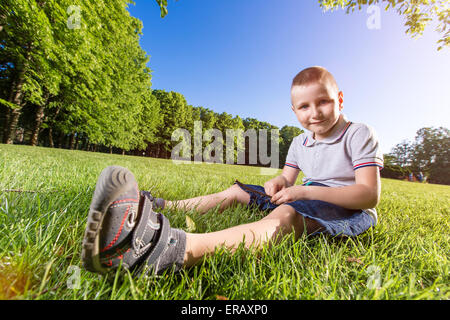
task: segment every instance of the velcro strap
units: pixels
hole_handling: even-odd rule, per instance
[[[170,234],[170,222],[164,215],[160,214],[159,215],[161,227],[161,231],[156,243],[151,252],[146,259],[146,260],[145,264],[148,266],[152,266],[157,260],[163,252],[166,247],[167,247]]]
[[[161,226],[158,220],[158,214],[152,210],[153,202],[145,193],[140,193],[144,198],[142,202],[142,208],[140,217],[137,225],[133,232],[132,241],[132,247],[134,252],[134,256],[138,258],[148,251],[148,250],[152,245],[154,241],[155,235]]]

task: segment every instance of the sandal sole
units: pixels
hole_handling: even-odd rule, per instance
[[[116,199],[122,194],[128,190],[133,186],[137,184],[133,174],[126,168],[115,166],[110,166],[103,170],[98,179],[90,207],[86,227],[82,244],[82,251],[81,256],[84,268],[92,272],[102,273],[106,273],[109,269],[102,267],[100,260],[100,250],[99,245],[100,231],[109,206]]]

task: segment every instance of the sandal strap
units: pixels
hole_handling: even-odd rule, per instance
[[[159,214],[153,211],[153,197],[147,192],[141,190],[141,196],[143,197],[143,201],[141,215],[138,223],[136,227],[133,232],[132,239],[132,247],[135,258],[140,258],[155,244],[154,241],[161,227],[158,217]]]
[[[159,214],[161,229],[160,234],[151,252],[146,259],[144,263],[148,272],[148,267],[152,267],[164,251],[168,244],[170,233],[170,223],[168,219],[163,215]]]

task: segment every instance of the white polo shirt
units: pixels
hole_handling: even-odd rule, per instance
[[[345,186],[355,184],[355,175],[354,171],[360,168],[368,166],[376,166],[383,169],[383,155],[380,149],[377,137],[375,132],[370,126],[360,123],[354,123],[347,120],[343,115],[328,137],[320,141],[314,140],[312,132],[305,132],[294,138],[289,149],[285,165],[301,170],[304,174],[303,183],[312,182],[318,182],[333,187]],[[373,216],[376,222],[377,220],[376,209],[363,209]]]

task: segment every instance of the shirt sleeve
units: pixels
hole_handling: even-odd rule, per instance
[[[350,143],[351,149],[351,156],[354,170],[364,167],[371,166],[376,166],[380,168],[380,171],[383,167],[383,155],[379,147],[378,139],[374,130],[370,126],[363,125],[356,130],[352,138]]]
[[[295,137],[292,141],[290,145],[286,159],[285,165],[296,169],[300,169],[299,166],[299,164],[297,158],[297,141],[298,137]]]

